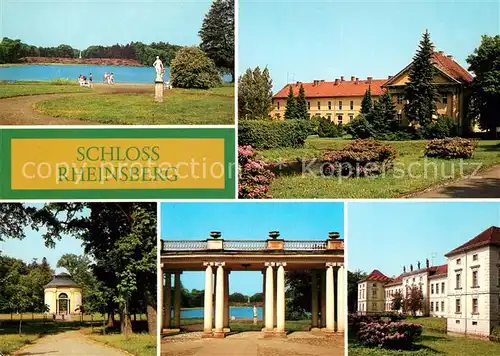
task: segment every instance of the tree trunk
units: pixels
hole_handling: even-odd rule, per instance
[[[138,321],[137,320],[137,314],[135,313],[133,314],[134,322]]]
[[[108,303],[107,313],[108,311],[107,327],[111,327],[110,328],[114,327],[115,320],[114,317],[114,306],[111,302],[109,305]]]
[[[150,300],[153,298],[148,298],[147,294],[145,299],[147,303],[147,309],[146,307],[147,314],[148,330],[150,335],[156,335],[157,333],[157,306],[155,302]]]
[[[23,334],[22,333],[22,314],[20,314],[19,330],[19,335]]]
[[[124,334],[126,339],[128,339],[130,334],[131,332],[132,334],[132,327],[131,318],[130,314],[128,310],[128,301],[126,301],[123,309],[121,312],[121,333]]]
[[[93,314],[91,314],[91,333],[93,333]]]

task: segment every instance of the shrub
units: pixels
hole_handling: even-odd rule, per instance
[[[265,149],[285,147],[295,148],[303,146],[306,139],[312,132],[312,124],[307,120],[243,120],[239,122],[238,133],[239,144],[244,145],[249,145],[257,149]]]
[[[370,322],[366,323],[362,322],[358,333],[358,339],[361,344],[368,347],[380,347],[388,349],[410,349],[414,342],[421,338],[422,331],[422,326],[417,324],[402,322],[392,322],[388,323],[378,322]]]
[[[425,152],[425,156],[429,157],[444,158],[448,159],[459,158],[471,158],[477,146],[477,141],[469,139],[461,138],[445,138],[443,139],[435,139],[428,142],[426,146]]]
[[[429,139],[442,138],[456,136],[457,134],[457,127],[456,123],[454,119],[446,116],[439,116],[436,120],[432,121],[424,130],[424,136]]]
[[[375,135],[372,125],[367,120],[364,115],[360,114],[360,115],[356,116],[353,120],[349,122],[346,128],[347,132],[352,135],[353,138],[357,138],[364,139],[376,136]]]
[[[239,176],[238,189],[239,198],[255,199],[272,198],[272,197],[269,193],[269,185],[274,177],[274,174],[267,169],[264,162],[256,158],[256,151],[250,146],[239,146],[238,149]]]
[[[351,177],[354,176],[366,176],[379,174],[393,166],[393,162],[397,156],[396,150],[390,145],[370,139],[364,140],[358,139],[341,149],[343,150],[325,152],[322,160],[327,162],[323,166],[323,174],[328,175],[339,175]]]
[[[190,88],[207,89],[221,85],[221,76],[214,63],[203,51],[196,47],[184,47],[178,51],[171,63],[171,68],[170,79],[172,86],[180,88]]]
[[[318,124],[317,133],[319,137],[327,137],[331,138],[338,137],[341,135],[342,127],[340,127],[330,120],[330,119],[322,117],[317,119],[318,120]]]

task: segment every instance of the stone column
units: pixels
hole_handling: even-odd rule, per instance
[[[335,323],[334,316],[335,303],[334,294],[334,278],[333,263],[327,263],[326,276],[326,332],[334,332],[334,321]]]
[[[203,266],[206,266],[205,275],[205,280],[204,303],[204,332],[206,336],[212,336],[212,296],[213,298],[212,291],[212,268],[211,263],[206,262]]]
[[[274,279],[273,288],[274,286],[273,293],[273,298],[274,302],[273,309],[273,326],[276,326],[277,324],[277,282],[276,284],[277,278],[277,268],[275,268],[273,272],[273,281]]]
[[[229,317],[230,312],[229,303],[229,277],[230,271],[225,271],[224,276],[224,319],[223,328],[225,329],[229,329],[229,323],[230,315]]]
[[[263,278],[263,286],[262,290],[264,303],[262,309],[263,313],[262,311],[263,318],[262,319],[264,323],[266,319],[265,317],[266,313],[265,303],[266,299],[266,270],[264,270],[263,272],[262,270]]]
[[[311,285],[312,291],[311,296],[312,304],[311,308],[312,314],[312,326],[313,330],[318,328],[318,297],[317,274],[315,270],[314,270],[312,271],[311,272],[311,278],[312,282]]]
[[[179,329],[180,329],[180,315],[181,297],[181,293],[180,278],[181,272],[175,272],[175,277],[174,286],[175,290],[174,305],[174,328]]]
[[[344,332],[344,319],[345,317],[344,312],[345,308],[344,303],[344,267],[345,266],[341,265],[337,272],[337,332]]]
[[[285,329],[285,277],[284,266],[286,266],[286,262],[278,263],[277,276],[277,281],[276,285],[277,293],[276,300],[277,298],[277,308],[276,313],[277,317],[276,330],[277,334],[281,336],[286,336]]]
[[[167,271],[165,278],[165,290],[164,299],[165,315],[163,328],[169,329],[171,324],[171,315],[172,317],[171,308],[172,301],[171,298],[171,274]]]
[[[164,288],[163,284],[164,278],[164,273],[163,264],[160,265],[159,276],[159,298],[158,313],[160,321],[159,320],[160,330],[160,335],[162,331],[162,328],[164,328],[166,310],[165,312],[166,307],[164,304]],[[44,298],[46,305],[47,303],[47,298],[46,293]]]
[[[217,267],[217,276],[216,295],[215,318],[215,328],[214,337],[224,337],[223,325],[224,321],[224,271],[223,267],[225,264],[224,262],[216,263]]]
[[[320,288],[321,296],[321,328],[325,328],[326,326],[326,287],[325,270],[321,271],[321,284]]]
[[[270,332],[274,331],[274,327],[273,323],[274,319],[274,303],[273,292],[274,288],[273,277],[273,270],[274,262],[266,262],[265,264],[267,268],[266,271],[266,276],[265,307],[266,311],[265,326],[265,332]]]

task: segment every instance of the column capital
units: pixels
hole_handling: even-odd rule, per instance
[[[203,262],[203,266],[207,267],[208,266],[225,266],[225,262]]]
[[[225,266],[225,262],[214,262],[215,266],[220,267],[218,266],[223,267]]]
[[[272,267],[276,266],[276,263],[274,262],[265,262],[265,266],[268,267],[270,267],[268,266]]]
[[[326,262],[325,265],[327,268],[330,267],[343,267],[344,263],[342,262]]]
[[[287,266],[287,262],[276,262],[276,266],[279,266],[277,267],[282,266],[284,267]]]

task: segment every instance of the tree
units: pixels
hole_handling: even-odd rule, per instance
[[[199,32],[201,39],[200,47],[214,62],[216,66],[231,74],[231,82],[234,82],[234,31],[235,27],[234,22],[234,0],[215,0],[212,4],[210,10],[205,16],[202,26]]]
[[[272,80],[271,80],[269,71],[266,67],[262,72],[258,66],[254,69],[248,68],[245,73],[239,78],[238,85],[238,110],[240,119],[259,119],[268,118],[272,107]]]
[[[196,47],[185,47],[178,51],[171,63],[171,68],[170,79],[174,87],[183,88],[189,88],[208,89],[221,85],[221,77],[213,61],[202,51]]]
[[[353,272],[349,271],[347,273],[347,284],[348,282],[347,289],[348,294],[347,296],[348,306],[348,310],[351,314],[357,311],[358,299],[358,282],[362,279],[368,275],[366,273],[359,270]]]
[[[308,107],[305,95],[305,90],[302,84],[301,84],[299,89],[299,93],[297,99],[296,113],[297,119],[309,119]]]
[[[407,101],[404,107],[409,122],[419,125],[424,128],[432,121],[433,115],[437,114],[436,101],[438,98],[437,86],[434,83],[434,78],[436,71],[432,62],[433,50],[433,45],[431,41],[429,32],[427,30],[423,35],[410,69],[408,81],[405,86],[404,92],[404,96]]]
[[[245,303],[248,301],[248,297],[240,293],[236,292],[229,295],[229,301],[235,303]]]
[[[398,311],[402,308],[403,302],[403,296],[401,292],[397,291],[393,294],[392,298],[391,309],[393,311]]]
[[[365,116],[370,114],[372,109],[373,109],[373,102],[371,94],[371,90],[370,85],[367,90],[365,92],[363,99],[362,98],[360,113],[365,115]]]
[[[289,89],[289,91],[288,96],[286,102],[286,109],[284,117],[286,119],[296,119],[297,117],[296,99],[293,92],[292,86],[290,84]]]
[[[479,114],[479,123],[481,128],[488,130],[494,135],[496,127],[500,126],[500,60],[500,35],[490,36],[484,35],[481,39],[481,43],[467,59],[470,71],[474,72],[475,76],[471,85],[472,92],[471,97],[471,102],[475,113]]]
[[[288,271],[285,276],[286,296],[286,320],[298,320],[306,318],[306,312],[311,312],[311,275],[309,271],[303,271],[298,270],[294,271]]]
[[[392,131],[397,128],[396,113],[396,109],[394,104],[389,93],[385,91],[374,104],[373,108],[367,118],[373,128],[376,135],[386,134]]]
[[[256,293],[250,297],[250,302],[253,303],[259,303],[264,302],[264,294],[262,293]]]
[[[406,296],[403,301],[403,312],[412,314],[412,316],[416,316],[417,312],[423,310],[423,294],[420,288],[416,286],[411,286],[407,291]]]
[[[353,119],[353,120],[348,123],[346,130],[350,134],[355,138],[359,138],[363,139],[376,136],[374,130],[370,122],[366,118],[363,114],[360,114]]]
[[[32,222],[31,217],[37,209],[32,207],[28,207],[20,203],[0,203],[0,241],[4,241],[5,238],[15,238],[22,239],[25,237],[24,228]]]

